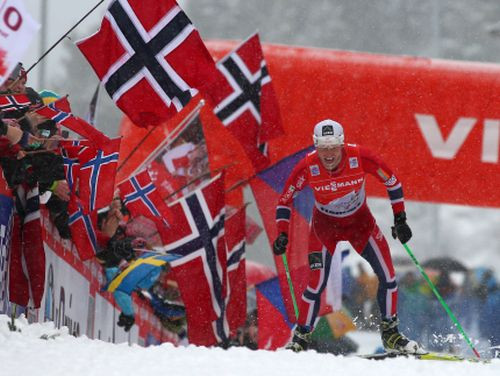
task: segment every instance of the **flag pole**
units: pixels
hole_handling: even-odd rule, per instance
[[[467,335],[455,316],[451,310],[438,291],[436,287],[432,282],[420,264],[407,244],[403,242],[403,246],[418,269],[443,307],[468,344],[478,359],[480,359],[480,356],[478,352],[475,348],[470,339]]]
[[[72,31],[92,13],[106,0],[101,0],[89,11],[75,24],[62,36],[44,53],[42,55],[36,62],[32,64],[26,72],[27,75],[45,56],[46,56]]]
[[[42,60],[72,31],[92,13],[93,13],[95,9],[102,4],[106,0],[101,0],[88,12],[61,37],[46,51],[42,55],[42,56],[26,70],[26,75]],[[7,91],[14,87],[17,83],[21,77],[19,76],[7,87]]]

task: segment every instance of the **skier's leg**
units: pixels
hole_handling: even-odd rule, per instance
[[[307,349],[320,307],[321,301],[321,295],[326,285],[331,263],[331,256],[327,249],[317,237],[313,228],[311,227],[309,236],[308,255],[309,270],[308,277],[308,284],[299,302],[299,316],[292,340],[287,346],[287,348],[297,352]]]
[[[388,244],[380,229],[375,225],[366,245],[360,255],[369,262],[378,279],[379,283],[377,299],[382,318],[381,325],[381,332],[383,345],[387,352],[392,352],[415,353],[421,354],[426,352],[416,341],[410,340],[400,333],[398,329],[399,320],[397,318],[397,301],[398,291],[393,264]]]
[[[389,247],[385,238],[379,229],[377,225],[375,225],[366,245],[360,254],[371,266],[378,279],[379,283],[377,295],[377,301],[381,313],[382,319],[389,319],[397,314],[397,303],[398,291],[392,259],[390,253]]]
[[[321,300],[321,294],[326,286],[331,264],[331,255],[327,249],[316,237],[312,229],[310,236],[308,257],[309,269],[309,274],[307,287],[302,295],[299,305],[299,313],[298,324],[313,329],[319,311]]]

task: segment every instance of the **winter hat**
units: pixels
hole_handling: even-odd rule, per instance
[[[48,90],[43,90],[39,92],[39,94],[43,101],[44,105],[47,105],[59,99],[60,97],[61,96],[52,91]]]

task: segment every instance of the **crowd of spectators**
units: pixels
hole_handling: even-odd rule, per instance
[[[61,239],[72,239],[69,223],[68,204],[71,194],[66,178],[63,160],[57,141],[63,138],[60,126],[54,121],[36,114],[34,110],[50,103],[43,98],[35,89],[26,86],[28,76],[20,63],[0,88],[0,95],[11,96],[14,105],[0,111],[0,163],[1,169],[16,202],[16,215],[22,216],[21,226],[25,226],[25,217],[45,206],[49,213],[49,219],[57,229]],[[129,218],[128,213],[119,198],[115,198],[110,205],[99,213],[98,222],[99,251],[96,255],[96,259],[102,266],[107,285],[137,257],[137,250],[147,250],[153,247],[134,230],[133,221],[128,226]],[[141,298],[148,300],[155,314],[166,329],[184,338],[186,330],[185,310],[176,287],[168,284],[168,266],[150,275],[139,284],[135,290]],[[128,332],[135,321],[131,295],[116,290],[113,294],[116,302],[122,311],[117,324]],[[23,105],[18,105],[13,95],[20,94],[30,101]],[[27,197],[37,199],[26,206]],[[52,96],[51,101],[58,98]],[[37,227],[37,231],[41,231],[41,227]]]

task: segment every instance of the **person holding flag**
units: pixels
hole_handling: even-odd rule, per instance
[[[286,252],[291,211],[294,196],[308,184],[312,189],[315,200],[310,230],[324,246],[321,251],[314,250],[309,251],[308,258],[310,268],[308,284],[299,303],[299,313],[293,337],[287,348],[297,352],[307,349],[319,310],[322,292],[326,286],[331,258],[339,241],[349,241],[353,247],[371,266],[379,281],[377,300],[382,317],[381,332],[383,345],[387,352],[414,353],[422,354],[426,352],[417,342],[409,339],[398,331],[397,304],[398,290],[389,246],[367,205],[365,187],[367,174],[371,174],[386,186],[394,215],[394,227],[392,227],[392,236],[399,239],[403,244],[410,240],[412,233],[406,221],[403,192],[401,183],[388,166],[378,157],[362,146],[344,143],[344,133],[342,125],[335,121],[327,119],[315,124],[313,138],[315,150],[305,156],[295,167],[285,185],[276,209],[276,218],[278,235],[273,244],[273,252],[279,256]]]

